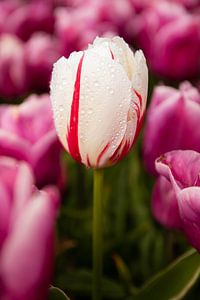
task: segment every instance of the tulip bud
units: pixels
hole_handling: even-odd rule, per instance
[[[200,132],[198,129],[200,114],[200,92],[188,82],[185,82],[181,84],[179,89],[165,86],[159,86],[155,88],[153,94],[149,108],[147,112],[147,119],[144,134],[144,140],[143,147],[144,159],[146,167],[151,174],[156,174],[154,164],[156,158],[165,153],[172,150],[181,149],[185,150],[189,149],[197,151],[200,151]]]
[[[200,171],[200,153],[189,150],[177,150],[166,153],[156,160],[156,170],[160,176],[155,187],[153,198],[153,212],[157,220],[165,226],[172,228],[177,228],[181,229],[193,247],[200,251],[200,242],[199,238],[200,230],[200,181],[199,177]],[[158,211],[159,207],[161,211]]]
[[[139,131],[146,105],[147,87],[148,76],[146,62],[142,51],[136,51],[135,56],[131,51],[127,44],[120,37],[115,37],[111,39],[105,38],[96,38],[92,46],[91,44],[86,51],[74,52],[67,59],[63,57],[58,60],[54,65],[51,83],[51,99],[53,108],[55,124],[59,138],[67,151],[77,161],[84,164],[88,167],[93,167],[97,168],[107,166],[115,163],[124,157],[131,148],[135,141]]]

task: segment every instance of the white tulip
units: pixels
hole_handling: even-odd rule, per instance
[[[114,163],[121,159],[131,148],[138,134],[145,109],[146,103],[148,80],[148,72],[145,58],[141,50],[137,51],[133,54],[129,47],[122,38],[115,37],[113,38],[96,38],[93,44],[89,46],[87,50],[78,52],[73,52],[68,59],[61,57],[54,65],[51,83],[51,97],[56,129],[61,142],[73,158],[79,162],[84,164],[88,167],[103,167]]]

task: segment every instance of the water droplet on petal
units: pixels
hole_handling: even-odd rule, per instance
[[[64,108],[62,104],[59,106],[59,111],[62,112],[64,111]]]

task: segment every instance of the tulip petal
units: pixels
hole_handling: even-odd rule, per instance
[[[4,155],[13,157],[20,160],[24,160],[29,161],[31,160],[30,153],[30,144],[26,141],[15,135],[11,133],[8,134],[8,132],[2,129],[0,129],[0,155]]]
[[[33,174],[30,168],[27,164],[22,162],[19,166],[15,182],[13,196],[15,201],[13,202],[12,209],[11,219],[10,223],[13,224],[18,216],[19,215],[23,213],[26,206],[29,202],[31,198],[31,196],[34,190],[34,179]]]
[[[34,173],[36,177],[36,183],[37,187],[42,187],[46,185],[47,184],[52,184],[59,181],[61,176],[60,154],[61,146],[60,142],[58,141],[57,136],[54,130],[53,130],[45,134],[42,139],[38,140],[38,142],[34,145],[32,147],[33,156],[33,160],[32,165],[33,165]],[[51,169],[53,169],[53,172],[50,172]]]
[[[160,174],[169,178],[171,175],[171,181],[173,177],[173,180],[178,184],[180,188],[183,188],[191,186],[195,186],[199,182],[200,166],[200,157],[199,153],[191,150],[186,150],[184,151],[180,150],[176,150],[167,153],[162,156],[158,159],[156,161],[156,168],[159,173]]]
[[[146,106],[147,97],[148,81],[148,71],[146,63],[146,60],[142,51],[143,50],[139,50],[135,52],[135,58],[134,56],[135,62],[135,69],[132,77],[132,81],[133,89],[136,91],[138,99],[137,103],[139,104],[141,100],[139,98],[141,97],[142,100],[141,115],[142,116],[145,110]]]
[[[118,37],[113,37],[112,39],[106,38],[101,38],[97,37],[94,41],[92,46],[91,46],[93,50],[97,50],[97,52],[103,54],[105,58],[105,56],[110,57],[115,60],[122,65],[130,81],[132,79],[135,68],[135,61],[133,52],[130,49],[128,45],[122,38]]]
[[[157,180],[153,190],[152,199],[152,212],[157,221],[163,225],[168,228],[177,229],[181,229],[181,220],[176,195],[171,184],[165,177],[161,176],[157,179]]]
[[[85,54],[82,71],[81,92],[79,126],[79,142],[82,162],[87,165],[87,158],[89,152],[89,159],[91,166],[101,166],[112,156],[122,140],[127,126],[127,117],[131,99],[131,84],[122,66],[113,60],[111,56],[107,57],[102,56],[102,54],[97,54],[97,50],[89,49]],[[100,161],[97,160],[99,156],[105,148],[106,146],[108,151],[104,151]]]
[[[149,111],[145,130],[144,135],[144,155],[145,163],[147,167],[151,172],[155,173],[154,168],[154,162],[156,158],[162,154],[167,152],[171,150],[180,149],[189,149],[199,151],[200,149],[199,143],[200,137],[200,131],[197,129],[199,125],[200,113],[200,108],[199,104],[194,101],[188,100],[182,97],[178,94],[174,92],[174,95],[164,101],[155,107],[156,106],[150,107]]]
[[[67,130],[67,137],[66,135],[69,151],[69,152],[74,159],[81,163],[82,160],[79,147],[79,141],[78,136],[79,130],[78,132],[79,122],[79,112],[80,92],[81,74],[84,56],[84,54],[83,54],[79,62],[75,81],[74,86],[73,98],[71,107],[70,122],[70,123]]]
[[[178,95],[179,95],[179,91],[176,89],[168,86],[164,86],[158,86],[154,88],[152,97],[153,101],[151,101],[149,109],[149,111],[152,111],[157,107],[163,102],[166,102],[166,98],[167,99],[171,97],[175,97],[175,100]]]
[[[53,200],[52,202],[45,192],[41,192],[36,195],[29,204],[23,214],[17,220],[2,248],[0,259],[0,269],[1,277],[3,281],[3,285],[11,298],[19,299],[23,300],[27,299],[32,300],[36,299],[41,300],[45,298],[45,291],[47,292],[50,276],[51,265],[53,246],[53,238],[52,240],[53,226],[57,210]]]
[[[0,202],[0,249],[8,231],[8,226],[10,219],[10,206],[11,204],[9,200],[9,196],[10,196],[8,192],[5,188],[3,184],[0,181],[0,193],[1,197]]]
[[[71,107],[73,99],[74,88],[76,76],[77,75],[78,65],[83,54],[83,52],[75,52],[70,55],[71,56],[67,59],[63,57],[58,60],[54,65],[52,75],[51,86],[50,84],[51,92],[51,100],[53,109],[53,113],[56,127],[56,130],[61,141],[66,150],[69,151],[69,149],[66,138],[67,134],[67,130],[70,125]]]
[[[121,159],[126,155],[133,145],[139,133],[143,119],[143,115],[146,105],[147,94],[148,78],[148,72],[145,58],[142,51],[136,51],[134,61],[135,59],[135,67],[132,82],[133,86],[132,93],[132,97],[128,114],[127,125],[126,131],[123,139],[120,145],[113,155],[111,159],[114,162]]]
[[[183,228],[186,235],[189,241],[194,247],[200,251],[200,219],[200,187],[188,187],[190,188],[183,189],[178,195],[178,200],[179,208],[181,216],[183,223]]]

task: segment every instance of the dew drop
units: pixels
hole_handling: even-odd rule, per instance
[[[86,113],[85,112],[84,110],[81,110],[81,114],[82,116]]]
[[[62,104],[59,106],[59,111],[62,112],[64,111],[64,108]]]

